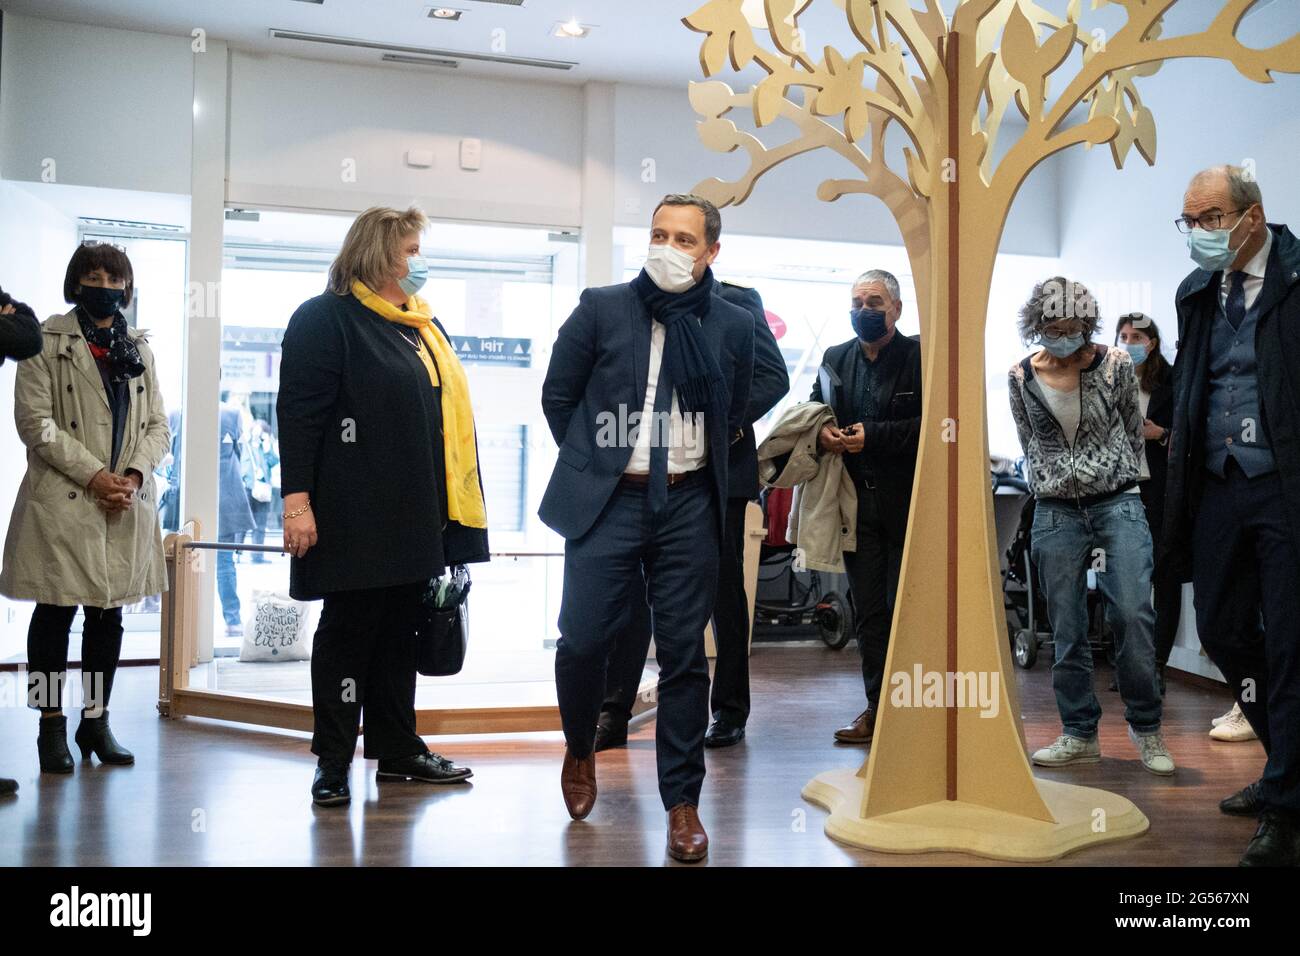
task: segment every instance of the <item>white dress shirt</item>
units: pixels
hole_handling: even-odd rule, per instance
[[[698,470],[706,464],[708,451],[707,435],[702,413],[692,417],[693,421],[687,422],[680,413],[677,395],[673,394],[669,421],[668,474],[679,474]],[[656,427],[653,418],[656,394],[666,332],[665,324],[653,319],[646,393],[635,446],[625,472],[629,474],[648,474],[650,469],[651,442],[662,429]]]
[[[1264,243],[1258,252],[1242,269],[1245,274],[1243,282],[1245,294],[1245,310],[1252,308],[1262,288],[1271,247],[1273,242],[1272,231],[1268,228]],[[1219,296],[1221,305],[1226,311],[1226,306],[1230,283],[1228,278],[1233,270],[1229,268],[1222,271]]]

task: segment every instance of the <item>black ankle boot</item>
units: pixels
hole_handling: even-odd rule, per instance
[[[82,754],[83,760],[88,761],[92,752],[105,764],[116,765],[129,765],[134,763],[134,755],[118,743],[114,737],[108,722],[108,714],[106,710],[99,718],[90,718],[83,715],[74,739]]]
[[[38,742],[38,753],[41,771],[45,773],[67,774],[72,772],[74,768],[73,759],[66,743],[66,716],[60,715],[56,717],[42,717],[39,722]]]

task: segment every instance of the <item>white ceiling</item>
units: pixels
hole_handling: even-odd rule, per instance
[[[409,46],[491,54],[495,37],[504,38],[506,55],[578,62],[581,66],[569,71],[462,61],[454,75],[514,77],[566,83],[606,80],[668,85],[700,78],[698,60],[699,36],[682,25],[679,20],[702,5],[703,0],[525,0],[522,8],[475,0],[327,0],[321,5],[291,0],[0,0],[0,10],[45,18],[188,37],[194,28],[204,28],[209,39],[224,39],[238,49],[303,56],[334,61],[379,64],[380,52],[270,39],[267,31],[274,28]],[[572,19],[595,27],[584,39],[562,39],[551,36],[555,23]],[[466,11],[459,22],[437,21],[425,16],[430,6],[445,6]],[[400,70],[431,68],[391,66]]]
[[[321,4],[290,0],[0,0],[0,9],[19,14],[189,38],[193,29],[204,28],[209,38],[226,40],[237,49],[379,65],[381,52],[269,38],[272,28],[423,48],[492,55],[494,38],[505,39],[505,55],[577,62],[579,66],[569,71],[461,60],[458,69],[437,72],[567,83],[601,80],[676,86],[702,78],[698,58],[701,35],[691,32],[679,21],[703,5],[704,0],[525,0],[521,8],[483,0],[326,0]],[[827,44],[851,50],[857,43],[847,31],[843,0],[815,0],[800,18],[813,51]],[[1276,41],[1278,34],[1295,29],[1297,0],[1258,0],[1242,29],[1242,39],[1257,46]],[[1172,34],[1202,28],[1226,0],[1181,0],[1169,17]],[[1123,22],[1123,12],[1113,4],[1093,13],[1085,2],[1084,25],[1112,30]],[[589,37],[564,40],[551,35],[555,23],[572,19],[594,26]],[[459,22],[431,20],[425,12],[436,5],[465,11]],[[762,77],[752,68],[731,84],[740,89]],[[1046,8],[1062,14],[1067,0],[1038,0]],[[390,69],[426,71],[437,68],[386,64]],[[950,10],[954,0],[944,0],[943,7]],[[762,0],[746,0],[760,7]]]

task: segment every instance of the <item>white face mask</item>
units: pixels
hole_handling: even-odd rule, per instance
[[[646,272],[658,288],[667,293],[679,293],[687,290],[696,284],[693,272],[696,260],[688,254],[665,243],[650,245],[645,264]]]

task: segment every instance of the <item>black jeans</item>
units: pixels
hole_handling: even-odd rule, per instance
[[[60,712],[68,665],[69,633],[78,606],[58,606],[38,603],[33,611],[28,634],[28,706],[50,713]],[[81,654],[84,710],[97,717],[97,711],[107,709],[120,656],[123,632],[121,607],[107,609],[85,606]]]
[[[1206,653],[1224,675],[1267,754],[1260,795],[1263,806],[1300,815],[1300,559],[1286,514],[1281,479],[1276,472],[1249,479],[1230,458],[1226,479],[1207,474],[1193,524],[1193,577],[1198,634]]]
[[[856,551],[843,553],[854,603],[857,645],[861,657],[864,688],[868,706],[875,713],[878,709],[892,622],[892,616],[904,542],[903,537],[892,532],[883,519],[879,498],[876,491],[859,483],[857,487],[858,501]]]
[[[744,588],[744,523],[748,499],[731,497],[728,501],[720,557],[717,590],[712,619],[716,649],[716,658],[711,694],[711,710],[714,720],[724,719],[740,727],[745,726],[750,711],[748,598]],[[632,608],[630,622],[617,639],[609,661],[606,682],[606,696],[601,710],[625,722],[630,719],[652,636],[649,609],[645,605]]]
[[[1163,668],[1167,663],[1176,638],[1181,616],[1182,594],[1182,584],[1168,566],[1169,562],[1160,560],[1161,544],[1163,536],[1163,494],[1156,495],[1148,488],[1150,481],[1143,481],[1139,487],[1153,541],[1154,567],[1152,578],[1153,592],[1153,604],[1155,615],[1154,640],[1155,660],[1157,669]]]
[[[665,512],[651,519],[646,489],[620,485],[591,530],[581,538],[566,541],[563,591],[555,667],[558,702],[568,750],[580,760],[591,753],[606,683],[607,664],[616,639],[627,627],[631,608],[649,597],[659,666],[656,742],[660,796],[666,810],[684,802],[698,805],[705,769],[703,742],[708,723],[709,673],[702,634],[715,600],[720,530],[706,469],[669,490]]]
[[[398,758],[422,753],[428,749],[416,732],[415,705],[417,646],[415,631],[425,581],[394,586],[325,594],[320,620],[314,637],[311,666],[314,725],[312,752],[325,760],[345,765],[352,761],[363,713],[365,730],[364,757],[368,759]]]

